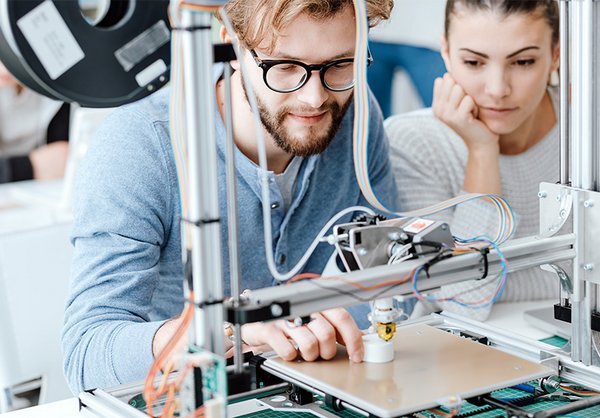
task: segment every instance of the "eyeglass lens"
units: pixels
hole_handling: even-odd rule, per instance
[[[274,89],[285,91],[292,90],[305,83],[308,76],[307,68],[291,63],[283,63],[272,66],[268,71],[266,77],[267,84]],[[353,85],[353,62],[343,62],[326,67],[324,78],[325,86],[333,90],[341,90],[349,88]]]

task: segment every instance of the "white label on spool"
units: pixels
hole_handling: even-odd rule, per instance
[[[86,56],[51,0],[47,0],[18,20],[17,24],[39,60],[51,79],[54,81]]]
[[[136,74],[135,78],[140,87],[142,87],[148,84],[166,71],[167,67],[165,63],[161,58],[153,63],[137,74]]]

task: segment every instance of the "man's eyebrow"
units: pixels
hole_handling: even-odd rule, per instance
[[[307,60],[288,54],[281,52],[274,51],[272,55],[281,59],[296,60],[294,61],[308,62]],[[354,57],[354,50],[349,50],[347,51],[343,52],[331,57],[325,61],[322,61],[323,63],[343,58]]]
[[[532,49],[538,50],[541,49],[537,46],[529,46],[522,48],[506,56],[507,59],[511,58],[525,51]],[[460,51],[465,51],[482,57],[483,58],[488,59],[489,57],[488,55],[477,51],[472,50],[468,48],[461,48]]]

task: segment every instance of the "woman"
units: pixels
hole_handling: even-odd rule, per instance
[[[559,60],[559,22],[557,1],[551,0],[448,0],[445,15],[445,31],[442,43],[442,54],[448,73],[435,81],[432,108],[390,118],[385,122],[391,145],[391,158],[399,188],[403,210],[420,208],[465,193],[492,193],[504,196],[510,203],[517,217],[516,237],[534,235],[538,232],[539,221],[537,193],[540,181],[555,182],[559,177],[559,149],[557,119],[558,110],[557,75]],[[551,274],[535,268],[510,274],[501,300],[519,301],[556,297],[559,281]],[[438,216],[450,223],[454,235],[465,238],[485,234],[492,236],[496,220],[495,209],[483,201],[461,206]],[[439,296],[446,297],[472,289],[463,299],[480,300],[494,291],[496,283],[492,282],[483,287],[478,282],[467,282],[442,288]],[[469,311],[470,316],[485,320],[489,312],[489,308]],[[419,304],[414,314],[440,308]],[[449,304],[443,303],[442,308],[451,309]]]
[[[14,78],[2,63],[0,63],[0,183],[34,179],[43,180],[55,179],[63,176],[68,155],[69,105],[43,96],[25,87]]]

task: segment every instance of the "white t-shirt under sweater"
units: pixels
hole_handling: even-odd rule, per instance
[[[434,116],[430,108],[391,117],[385,121],[385,127],[390,140],[390,157],[399,191],[401,208],[405,211],[417,209],[440,202],[464,193],[463,186],[468,153],[466,145],[460,136]],[[559,135],[557,124],[544,138],[526,152],[516,155],[500,155],[502,193],[516,213],[517,226],[514,238],[539,234],[539,199],[537,195],[540,182],[557,182],[559,178]],[[490,204],[477,200],[431,217],[449,222],[454,235],[465,238],[481,235],[493,236],[497,226],[497,212]],[[509,274],[506,286],[499,300],[504,301],[525,301],[558,297],[559,281],[555,275],[537,267]],[[493,292],[497,284],[493,277],[487,280],[466,282],[442,287],[440,294],[445,297],[459,293],[471,286],[475,291],[461,297],[466,300],[477,301]],[[441,308],[462,313],[479,320],[487,318],[491,308],[468,309],[453,303],[443,303],[433,307],[420,302],[415,310],[415,316]],[[548,88],[555,114],[558,114],[558,92],[556,88]]]

